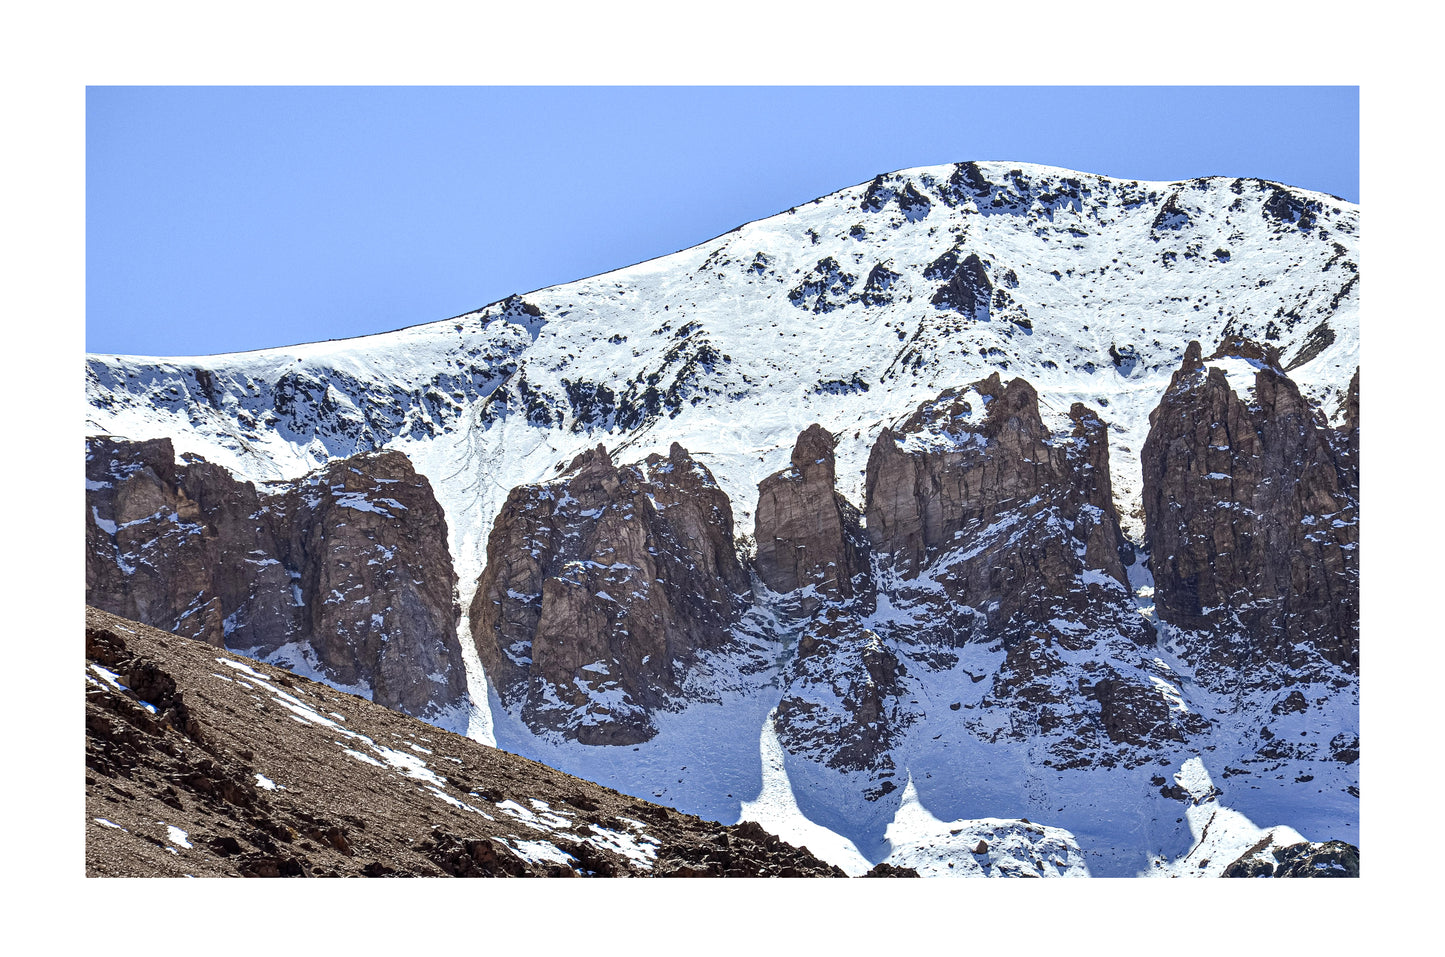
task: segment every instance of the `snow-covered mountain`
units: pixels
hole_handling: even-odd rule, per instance
[[[1174,873],[1227,800],[1242,854],[1271,826],[1284,824],[1309,839],[1358,841],[1358,677],[1338,622],[1289,604],[1303,624],[1260,652],[1258,601],[1287,601],[1259,578],[1291,540],[1266,528],[1308,525],[1333,579],[1302,594],[1349,594],[1356,566],[1349,435],[1358,401],[1358,207],[1334,197],[1252,179],[1141,183],[1023,164],[969,163],[889,173],[662,258],[380,336],[192,359],[88,356],[89,432],[138,440],[159,438],[257,484],[298,480],[331,461],[384,448],[404,452],[440,502],[459,586],[461,648],[469,663],[472,736],[610,786],[724,822],[753,818],[853,872],[885,859],[956,873],[1000,871],[972,851],[981,840],[1044,873]],[[616,681],[630,632],[613,610],[596,619],[618,639],[588,662],[547,659],[576,677],[553,705],[485,683],[474,599],[498,516],[590,544],[574,556],[592,578],[540,564],[512,594],[519,609],[541,609],[567,583],[605,594],[595,550],[628,541],[603,512],[623,500],[663,517],[678,486],[660,469],[684,463],[731,508],[727,521],[652,522],[647,534],[684,546],[702,539],[733,550],[750,580],[715,623],[728,636],[690,642],[636,731],[582,745],[563,712],[607,714],[638,667]],[[779,517],[825,515],[848,534],[857,590],[775,579]],[[1169,594],[1155,607],[1147,491],[1166,475],[1193,476],[1186,541],[1213,541],[1193,565],[1170,560]],[[1149,462],[1145,446],[1168,391],[1176,425],[1227,406],[1260,437],[1195,435],[1181,425]],[[780,509],[776,496],[809,479],[799,436],[816,422],[832,439],[826,490]],[[1178,597],[1257,539],[1262,557],[1207,606]],[[1268,490],[1292,481],[1313,492],[1283,518]],[[568,512],[565,494],[590,467],[596,502]],[[960,597],[991,588],[1018,599],[983,608]],[[1030,497],[1023,505],[990,484],[999,473]],[[1293,476],[1288,450],[1310,449],[1310,469]],[[535,622],[514,657],[534,665]],[[956,515],[936,488],[960,481]],[[1229,464],[1192,469],[1209,454]],[[1269,430],[1286,407],[1290,428]],[[1237,530],[1226,548],[1215,526]]]

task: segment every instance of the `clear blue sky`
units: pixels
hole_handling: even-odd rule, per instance
[[[519,292],[562,283],[671,252],[889,170],[973,159],[1033,162],[1141,180],[1176,180],[1208,175],[1252,176],[1331,193],[1357,203],[1359,196],[1359,95],[1356,87],[1185,88],[661,87],[604,88],[91,87],[87,93],[87,351],[154,355],[209,354],[368,334],[449,317]]]

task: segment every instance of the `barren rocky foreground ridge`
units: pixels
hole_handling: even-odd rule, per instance
[[[439,729],[341,691],[191,640],[88,608],[87,613],[86,873],[90,876],[395,877],[456,877],[843,876],[841,871],[749,824],[727,827],[642,801]],[[883,866],[877,876],[915,876]]]
[[[1039,167],[964,164],[889,174],[668,257],[377,338],[192,360],[89,357],[87,596],[97,607],[299,672],[450,729],[706,819],[756,821],[854,875],[883,863],[931,874],[1220,876],[1248,857],[1253,873],[1350,872],[1313,855],[1333,839],[1358,852],[1359,434],[1357,208],[1334,198],[1255,180],[1130,183]]]

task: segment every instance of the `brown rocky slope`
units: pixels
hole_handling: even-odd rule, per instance
[[[86,875],[95,876],[401,877],[406,876],[843,876],[842,871],[748,823],[728,827],[645,802],[419,722],[394,711],[262,663],[240,658],[206,644],[86,608]],[[901,873],[880,865],[879,876]]]

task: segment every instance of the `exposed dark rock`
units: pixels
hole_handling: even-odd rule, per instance
[[[860,202],[860,206],[863,210],[871,212],[879,212],[897,193],[887,184],[884,176],[880,174],[869,183]]]
[[[641,370],[625,383],[615,399],[615,410],[605,404],[598,408],[599,418],[584,405],[574,404],[573,432],[616,427],[628,430],[638,429],[663,417],[675,417],[686,408],[697,405],[721,394],[722,386],[717,377],[732,363],[731,357],[719,351],[707,334],[695,323],[687,323],[672,332],[672,343],[654,368]]]
[[[951,603],[980,621],[960,627],[959,644],[980,628],[992,639],[1016,640],[1057,615],[1062,606],[1083,613],[1100,602],[1116,602],[1124,593],[1126,579],[1121,553],[1123,539],[1112,500],[1105,426],[1092,411],[1077,403],[1071,411],[1073,435],[1055,438],[1042,424],[1033,387],[1020,378],[1003,385],[997,374],[965,390],[950,390],[920,406],[898,431],[885,429],[874,446],[867,468],[867,532],[881,565],[906,582],[944,558],[932,575],[943,584]],[[1127,627],[1140,643],[1149,640],[1140,622]],[[1099,571],[1099,580],[1083,581],[1085,568]],[[1099,588],[1116,593],[1106,598],[1094,593]]]
[[[1154,634],[1130,601],[1124,564],[1128,553],[1112,500],[1106,427],[1096,414],[1078,403],[1070,411],[1072,433],[1054,436],[1042,423],[1034,389],[1021,378],[1004,385],[996,375],[965,390],[950,390],[922,405],[897,431],[885,430],[873,448],[867,471],[867,530],[882,577],[879,586],[896,606],[913,607],[915,624],[900,632],[901,648],[934,660],[924,649],[957,648],[974,641],[1003,646],[1007,654],[981,704],[984,715],[1009,714],[1003,726],[982,715],[968,722],[981,738],[1037,741],[1058,768],[1144,760],[1143,754],[1207,726],[1200,718],[1172,709],[1141,665]]]
[[[1179,191],[1170,194],[1168,198],[1159,210],[1151,224],[1151,228],[1154,232],[1165,231],[1177,231],[1190,224],[1191,221],[1187,212],[1179,204]]]
[[[1216,349],[1206,362],[1233,357],[1243,359],[1257,366],[1267,366],[1276,371],[1280,371],[1281,362],[1278,349],[1267,342],[1263,343],[1255,341],[1236,332],[1226,332]]]
[[[445,518],[427,478],[417,473],[402,452],[388,451],[335,461],[301,481],[286,496],[283,511],[292,536],[285,564],[296,569],[302,607],[300,637],[311,645],[325,675],[341,684],[370,687],[374,702],[420,717],[466,700],[466,678],[456,633],[460,615]],[[252,650],[269,654],[277,649],[264,644]]]
[[[790,290],[788,297],[795,306],[816,313],[828,313],[847,303],[848,294],[858,278],[844,270],[832,256],[819,260],[799,285]]]
[[[748,578],[736,558],[730,502],[705,468],[675,442],[666,458],[652,454],[643,463],[617,468],[601,445],[578,456],[558,481],[513,489],[495,522],[488,543],[487,562],[469,612],[473,638],[487,672],[507,707],[521,706],[523,718],[536,730],[552,729],[587,744],[637,743],[655,734],[649,714],[679,691],[689,663],[698,652],[723,647],[748,598]],[[611,704],[601,704],[596,695],[613,691]]]
[[[137,442],[101,437],[87,440],[87,600],[98,607],[217,646],[266,657],[291,644],[310,650],[309,664],[338,684],[367,688],[378,703],[429,719],[466,701],[465,673],[455,633],[459,617],[444,516],[427,481],[400,452],[369,453],[337,461],[295,483],[276,486],[264,492],[194,455],[177,465],[169,439]]]
[[[905,218],[911,222],[915,222],[926,218],[933,203],[916,189],[912,182],[908,182],[896,197],[898,205]]]
[[[863,290],[858,297],[859,301],[869,306],[884,305],[894,300],[887,290],[900,278],[899,274],[891,270],[883,263],[878,263],[871,269],[865,281]]]
[[[1188,650],[1208,675],[1250,674],[1268,662],[1298,671],[1318,657],[1352,671],[1358,664],[1358,506],[1352,460],[1336,451],[1349,446],[1358,423],[1347,422],[1343,435],[1329,428],[1280,368],[1273,347],[1244,343],[1227,344],[1222,350],[1252,361],[1257,368],[1254,392],[1245,399],[1235,394],[1222,370],[1205,367],[1198,342],[1191,343],[1158,408],[1151,415],[1151,431],[1143,449],[1144,505],[1159,616],[1191,633]]]
[[[1121,347],[1114,343],[1110,343],[1109,354],[1114,365],[1119,371],[1121,375],[1127,376],[1131,374],[1138,364],[1139,358],[1137,350],[1133,345],[1125,345]]]
[[[1349,733],[1342,733],[1335,736],[1330,742],[1330,757],[1345,764],[1350,764],[1358,761],[1360,756],[1358,735]]]
[[[276,560],[285,549],[286,533],[269,513],[253,519],[263,500],[253,485],[235,480],[229,472],[194,458],[178,466],[170,439],[131,442],[107,436],[87,439],[86,599],[95,606],[222,647],[232,632],[243,645],[284,642],[297,629],[286,569]]]
[[[1316,200],[1308,200],[1284,187],[1275,187],[1262,206],[1262,213],[1267,221],[1271,221],[1281,226],[1292,226],[1306,233],[1315,226],[1318,213],[1323,209],[1321,203]]]
[[[1143,746],[1151,745],[1170,740],[1183,741],[1184,737],[1179,727],[1171,721],[1171,710],[1167,701],[1153,688],[1136,681],[1123,680],[1115,673],[1099,681],[1086,691],[1086,695],[1098,701],[1105,733],[1111,742]]]
[[[885,861],[876,865],[862,876],[876,878],[917,878],[921,876],[916,869],[894,865]]]
[[[757,555],[755,565],[760,578],[774,592],[787,593],[811,586],[809,593],[799,597],[799,610],[804,616],[812,614],[824,601],[860,597],[871,603],[867,537],[862,532],[859,510],[835,491],[834,436],[816,423],[801,433],[792,452],[790,467],[760,482],[756,524]]]
[[[532,426],[552,427],[561,423],[566,413],[565,407],[545,390],[534,386],[529,377],[525,361],[487,396],[478,413],[481,422],[489,424],[513,415],[523,415]]]
[[[924,279],[934,280],[939,279],[951,279],[958,269],[960,261],[961,246],[953,246],[924,268]]]
[[[1283,847],[1273,845],[1271,837],[1266,837],[1226,868],[1222,876],[1229,878],[1273,877],[1278,878],[1359,878],[1359,848],[1343,841],[1303,842]]]
[[[966,162],[956,164],[942,193],[946,201],[954,206],[970,197],[977,200],[986,198],[991,194],[993,186],[975,162]]]
[[[993,291],[985,266],[976,254],[970,253],[960,264],[947,283],[938,289],[932,299],[932,304],[937,308],[951,310],[969,318],[981,321],[988,321]]]
[[[1276,703],[1271,710],[1273,714],[1280,715],[1294,713],[1302,713],[1306,711],[1308,706],[1305,698],[1302,692],[1297,689],[1292,691],[1282,700]]]
[[[807,756],[839,771],[869,771],[876,780],[869,797],[875,800],[894,789],[881,779],[892,776],[895,766],[888,752],[918,715],[907,706],[903,689],[906,667],[877,634],[865,628],[854,614],[835,606],[827,606],[809,622],[799,641],[797,652],[785,675],[786,686],[774,719],[780,742],[790,753]]]

